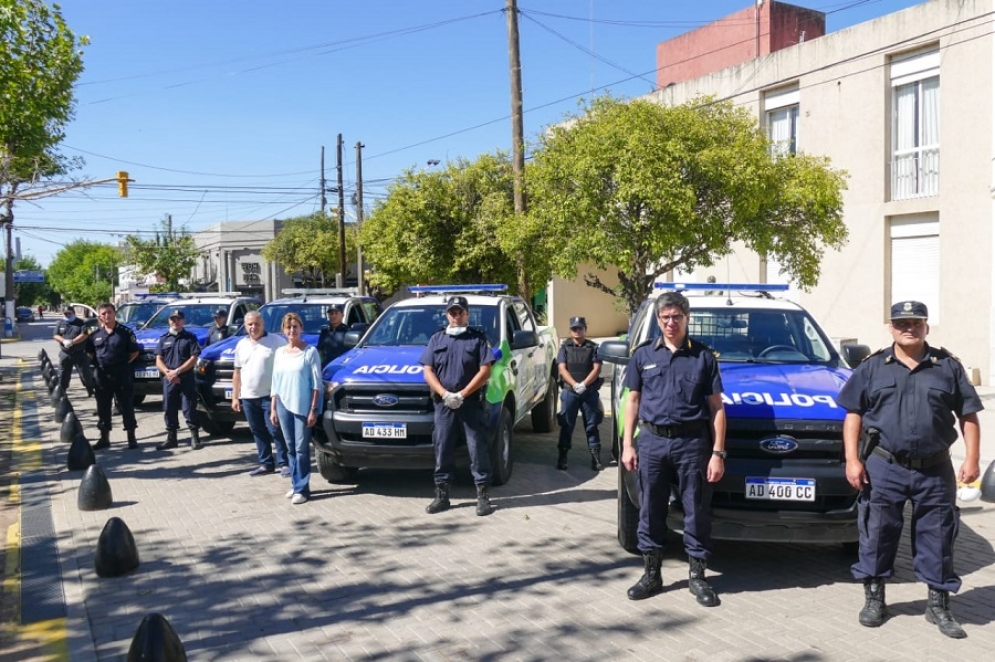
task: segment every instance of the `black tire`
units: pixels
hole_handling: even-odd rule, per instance
[[[639,554],[637,535],[639,512],[638,508],[630,500],[626,487],[624,477],[625,468],[620,463],[618,467],[618,528],[617,535],[620,546],[625,550],[633,554]]]
[[[202,429],[212,437],[228,436],[232,431],[235,425],[235,421],[215,421],[201,413],[200,418],[200,424]]]
[[[621,451],[621,440],[619,435],[618,422],[619,408],[615,406],[616,400],[616,385],[613,376],[611,390],[610,406],[614,408],[611,417],[611,428],[612,432],[611,455],[614,461],[619,462]]]
[[[505,484],[511,477],[513,465],[513,418],[509,408],[503,407],[499,416],[497,428],[490,447],[492,476],[492,485],[497,486]]]
[[[132,399],[134,407],[143,403],[146,398],[146,393],[134,393]]]
[[[547,386],[546,394],[542,402],[532,409],[531,414],[532,427],[535,432],[542,433],[547,433],[553,431],[556,426],[556,417],[558,390],[558,382],[554,375],[551,373]]]
[[[317,464],[320,475],[330,483],[335,484],[352,484],[357,482],[358,472],[358,468],[354,467],[346,467],[334,461],[331,455],[318,450],[315,450]]]

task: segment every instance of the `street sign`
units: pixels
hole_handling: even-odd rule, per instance
[[[15,283],[45,283],[45,275],[43,271],[33,271],[21,270],[19,271],[15,271],[13,275],[13,279]]]

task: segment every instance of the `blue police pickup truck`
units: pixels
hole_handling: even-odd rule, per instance
[[[842,428],[845,413],[834,400],[856,364],[870,353],[863,345],[844,345],[845,359],[839,355],[826,334],[806,310],[791,301],[774,298],[771,293],[788,289],[782,285],[661,283],[632,318],[625,341],[607,341],[599,346],[602,360],[616,365],[611,389],[614,412],[613,449],[617,458],[628,393],[622,386],[629,357],[639,344],[658,339],[661,334],[654,313],[654,301],[662,290],[684,290],[691,304],[688,334],[711,348],[718,359],[723,382],[727,424],[725,475],[715,486],[712,500],[713,538],[742,540],[855,545],[858,538],[856,519],[858,494],[846,480]],[[618,463],[618,541],[625,550],[637,553],[638,496],[635,476]],[[672,499],[668,525],[679,532],[684,527],[679,501]]]
[[[489,339],[496,357],[484,397],[490,420],[488,429],[495,431],[490,450],[494,485],[501,485],[509,479],[513,468],[513,427],[530,414],[533,430],[546,433],[554,429],[557,400],[556,358],[558,339],[554,327],[539,326],[524,299],[504,293],[506,285],[447,285],[409,288],[417,295],[389,306],[365,334],[346,334],[346,342],[356,346],[325,366],[326,404],[321,433],[315,435],[316,460],[322,477],[334,483],[355,481],[359,468],[421,469],[435,467],[432,437],[434,408],[419,359],[432,334],[446,326],[445,297],[457,293],[467,296],[471,326],[482,330]],[[464,443],[458,451],[457,459],[466,465],[468,456]]]
[[[266,332],[279,334],[284,315],[293,312],[300,316],[304,324],[303,341],[316,347],[322,326],[329,324],[326,314],[329,305],[336,304],[343,307],[343,321],[353,331],[364,331],[381,311],[381,304],[373,297],[357,295],[355,289],[289,289],[282,292],[290,296],[272,301],[259,308]],[[238,341],[246,335],[244,326],[227,339],[204,348],[195,367],[199,411],[202,425],[210,435],[224,435],[230,433],[236,422],[245,420],[243,414],[233,411],[230,404],[234,366],[234,350]]]
[[[116,321],[136,331],[146,324],[164,305],[180,300],[179,292],[162,293],[138,294],[131,300],[123,303],[116,307]]]

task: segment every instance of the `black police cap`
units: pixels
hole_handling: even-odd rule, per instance
[[[181,309],[172,309],[169,314],[170,319],[174,318],[178,318],[185,319],[185,312]]]
[[[464,310],[468,310],[468,301],[465,296],[455,295],[448,298],[446,304],[446,309],[447,311],[455,307],[461,308]]]
[[[928,319],[928,311],[927,307],[924,303],[916,301],[903,301],[895,303],[891,307],[891,319]]]
[[[342,313],[344,312],[343,306],[339,304],[330,304],[326,310],[326,314],[333,312],[337,312]]]
[[[570,318],[569,323],[569,327],[572,329],[581,327],[586,329],[587,325],[586,322],[586,318],[582,316],[576,316]]]
[[[216,317],[227,317],[228,313],[229,312],[225,309],[223,308],[219,308],[212,314]]]

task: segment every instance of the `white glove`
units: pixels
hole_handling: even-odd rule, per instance
[[[578,382],[572,387],[574,392],[578,395],[583,395],[586,391],[586,385],[582,382]]]
[[[68,349],[73,343],[71,339],[64,339],[62,342],[63,347]]]
[[[446,406],[454,410],[460,408],[462,405],[464,400],[462,395],[458,393],[448,392],[448,390],[443,398],[443,400]]]

